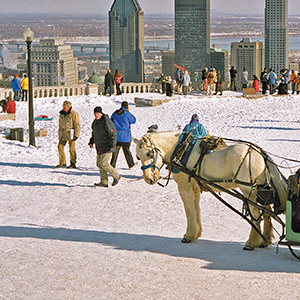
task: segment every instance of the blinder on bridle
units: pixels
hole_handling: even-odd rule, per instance
[[[163,157],[161,153],[160,149],[159,149],[148,139],[150,143],[150,145],[151,146],[147,147],[149,151],[147,154],[148,157],[153,159],[153,161],[149,164],[141,167],[142,172],[143,171],[146,170],[150,168],[153,168],[153,170],[157,169],[159,172],[163,165],[159,168],[156,164],[159,156],[162,158],[163,161]],[[136,158],[139,159],[140,161],[140,158]]]

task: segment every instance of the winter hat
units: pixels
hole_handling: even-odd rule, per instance
[[[18,74],[15,74],[14,77],[17,78],[18,78]]]
[[[102,108],[99,106],[98,106],[94,108],[94,113],[102,113]]]
[[[63,106],[66,106],[70,108],[71,106],[72,108],[72,103],[71,102],[66,100],[66,101],[63,102]]]
[[[199,118],[197,114],[193,114],[192,116],[192,120],[200,121],[199,120]]]
[[[121,107],[128,109],[128,102],[127,101],[123,101],[121,104]]]

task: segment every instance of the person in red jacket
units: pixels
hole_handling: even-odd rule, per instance
[[[256,75],[253,75],[253,82],[252,87],[254,88],[256,92],[259,92],[260,88],[259,85],[259,81]]]
[[[296,91],[297,75],[293,69],[292,72],[291,76],[290,81],[292,84],[292,93],[293,95]]]
[[[15,114],[16,112],[16,103],[11,99],[13,98],[9,97],[7,99],[7,103],[6,108],[2,111],[5,112],[6,112],[10,114]]]

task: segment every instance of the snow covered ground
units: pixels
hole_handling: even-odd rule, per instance
[[[93,187],[93,183],[99,181],[95,150],[88,147],[94,106],[102,106],[104,112],[111,115],[124,99],[130,103],[130,111],[137,117],[137,123],[132,126],[133,135],[138,138],[145,134],[148,126],[158,124],[160,130],[174,130],[185,125],[193,113],[198,113],[201,122],[211,135],[247,140],[256,143],[271,153],[294,159],[299,159],[300,125],[300,95],[288,96],[269,96],[249,101],[237,93],[225,91],[222,97],[207,97],[203,95],[174,96],[172,101],[158,107],[134,107],[134,97],[165,97],[157,94],[138,94],[107,97],[101,96],[68,97],[75,111],[79,112],[82,128],[80,137],[76,144],[78,158],[77,169],[55,169],[58,163],[57,142],[58,113],[65,98],[34,99],[34,116],[44,114],[55,117],[53,121],[36,121],[35,129],[45,128],[49,132],[47,137],[36,138],[36,147],[28,147],[27,116],[27,103],[18,102],[16,121],[1,121],[2,137],[12,127],[22,127],[26,130],[24,143],[0,138],[0,299],[224,299],[300,299],[300,262],[294,259],[286,247],[280,246],[277,255],[276,245],[248,252],[242,250],[250,229],[248,224],[208,193],[201,194],[203,237],[192,244],[184,244],[180,242],[186,228],[185,212],[174,181],[164,188],[148,185],[143,181],[140,165],[129,171],[122,152],[119,157],[117,169],[123,178],[117,186],[106,189]],[[282,170],[286,177],[299,166],[275,157],[277,164],[296,167]],[[223,196],[240,209],[241,203],[237,200]],[[131,150],[135,153],[134,143]]]

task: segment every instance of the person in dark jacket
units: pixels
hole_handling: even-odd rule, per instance
[[[279,83],[277,90],[278,88],[278,95],[286,95],[288,94],[287,83],[286,85],[285,80],[286,79],[282,78],[281,79],[280,85]]]
[[[97,154],[97,166],[99,169],[101,178],[99,183],[93,184],[98,187],[108,187],[108,177],[107,173],[109,173],[114,179],[111,186],[115,186],[120,181],[121,177],[115,169],[109,164],[112,154],[116,150],[117,136],[117,132],[115,127],[112,121],[110,120],[108,115],[103,113],[101,106],[94,107],[94,114],[95,118],[92,124],[92,137],[90,138],[89,145],[90,149],[92,149],[95,143]]]
[[[207,89],[207,76],[209,72],[207,66],[203,71],[202,69],[202,73],[203,87],[203,91],[205,91],[206,93]]]
[[[235,91],[237,90],[236,87],[236,82],[237,72],[236,67],[235,69],[233,65],[230,70],[231,83],[230,86],[231,91]]]
[[[114,78],[113,74],[112,74],[110,69],[108,69],[107,73],[106,73],[104,81],[105,87],[104,95],[108,94],[107,93],[107,88],[108,90],[109,96],[111,96],[114,92]]]
[[[173,94],[173,85],[171,76],[169,76],[165,79],[167,79],[166,82],[166,96],[167,96],[171,97]]]
[[[128,101],[122,101],[121,108],[117,110],[112,114],[111,119],[113,122],[117,131],[117,138],[116,151],[112,154],[111,164],[115,169],[116,163],[120,149],[122,148],[127,163],[130,170],[135,164],[130,149],[132,139],[131,130],[131,124],[136,124],[136,119],[134,115],[129,112]]]
[[[217,78],[216,87],[216,91],[215,95],[219,94],[218,93],[219,91],[221,96],[223,92],[223,80],[221,74],[221,72],[219,71],[217,71]]]
[[[160,77],[157,82],[161,84],[162,86],[162,93],[164,94],[166,91],[166,77],[162,74],[161,73]]]
[[[180,92],[180,89],[182,85],[182,76],[181,71],[178,67],[177,70],[175,74],[175,78],[177,86],[177,93],[179,96]]]
[[[261,73],[260,78],[260,79],[262,83],[262,94],[266,94],[267,89],[268,85],[268,73],[266,68],[263,69],[265,70]]]

